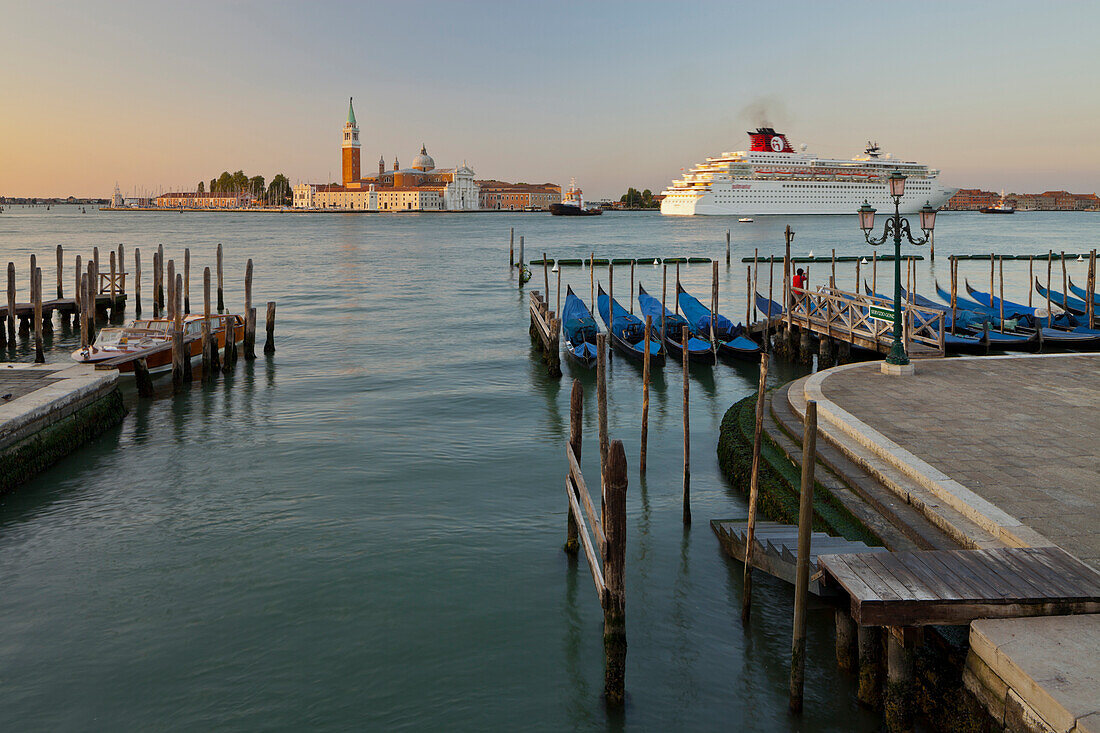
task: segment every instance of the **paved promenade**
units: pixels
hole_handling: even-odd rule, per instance
[[[1041,546],[1055,544],[1100,571],[1100,365],[1100,354],[958,358],[917,362],[915,375],[903,377],[881,375],[878,362],[850,365],[818,373],[805,381],[805,398],[818,400],[821,419],[852,455],[867,450],[920,491],[949,507],[958,521],[970,525],[958,532],[974,538],[976,529],[990,537],[977,545]],[[1000,725],[996,730],[1079,733],[1100,733],[1100,615],[978,620],[972,624],[964,682]]]
[[[823,395],[880,433],[1099,571],[1100,568],[1100,355],[1061,355],[1046,357],[955,359],[918,362],[916,376],[904,378],[882,376],[873,365],[838,371],[821,381]]]

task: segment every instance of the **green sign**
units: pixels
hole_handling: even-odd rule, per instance
[[[869,309],[869,314],[871,318],[893,322],[894,314],[893,310],[875,306],[871,306]]]

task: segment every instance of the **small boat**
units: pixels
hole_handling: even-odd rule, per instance
[[[758,310],[765,314],[765,317],[770,318],[783,315],[784,311],[783,306],[779,303],[773,300],[768,299],[759,293],[755,293],[755,299]]]
[[[1070,313],[1079,316],[1085,316],[1087,313],[1087,301],[1071,296],[1066,296],[1062,293],[1051,289],[1049,292],[1049,296],[1051,304],[1059,308],[1063,308]],[[1044,298],[1048,297],[1048,292],[1036,277],[1035,287],[1038,293]]]
[[[713,363],[714,351],[710,342],[690,335],[690,326],[685,318],[664,307],[662,312],[662,305],[660,301],[646,292],[639,283],[638,301],[642,314],[652,318],[652,328],[659,334],[664,332],[664,341],[669,353],[676,356],[682,361],[683,354],[682,339],[682,329],[689,326],[688,355],[690,361]]]
[[[111,327],[100,330],[93,345],[73,351],[70,357],[76,362],[93,364],[109,361],[117,361],[116,367],[122,375],[133,374],[135,360],[145,357],[150,374],[171,370],[171,338],[172,320],[165,318],[133,319],[121,327]],[[235,344],[244,340],[244,321],[241,316],[229,314],[211,315],[212,334],[219,349],[224,348],[227,333],[230,328]],[[200,315],[187,315],[183,320],[185,343],[193,363],[202,362],[202,324],[205,318]]]
[[[562,310],[562,329],[565,339],[567,354],[580,365],[589,368],[595,365],[597,355],[596,340],[598,327],[587,305],[572,291],[571,287],[567,287],[566,300]]]
[[[603,214],[603,210],[598,207],[584,207],[582,191],[576,187],[575,179],[571,179],[571,184],[560,203],[554,203],[549,206],[550,213],[555,216],[594,216]]]
[[[622,306],[608,296],[599,284],[597,299],[597,307],[602,320],[607,325],[613,347],[634,361],[642,362],[648,347],[651,365],[660,365],[664,363],[665,353],[663,346],[658,339],[654,339],[652,333],[647,345],[645,338],[645,326],[643,321],[636,316],[627,312]]]
[[[714,314],[698,300],[686,292],[678,282],[677,287],[678,304],[694,333],[709,340],[712,323],[720,354],[741,359],[752,360],[758,359],[762,349],[756,342],[744,335],[745,331],[743,324],[735,324],[729,319],[719,314]]]
[[[1100,330],[1090,329],[1079,324],[1071,314],[1063,313],[1054,317],[1054,323],[1059,327],[1049,327],[1050,319],[1046,316],[1045,311],[1005,301],[1005,312],[1007,317],[1010,308],[1016,313],[1021,313],[1021,321],[1027,319],[1030,324],[1038,326],[1040,349],[1052,348],[1088,351],[1100,349]],[[966,283],[967,291],[981,304],[991,303],[990,310],[999,312],[1001,300],[973,289]],[[1054,297],[1055,293],[1051,293],[1051,304],[1059,302]],[[1045,296],[1046,291],[1043,289],[1039,292]]]
[[[743,217],[738,219],[739,224],[740,223],[753,223],[754,219],[750,217]]]

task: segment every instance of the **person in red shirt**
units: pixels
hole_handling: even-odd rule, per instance
[[[794,288],[803,289],[807,288],[807,280],[803,269],[799,268],[794,276],[792,284]]]

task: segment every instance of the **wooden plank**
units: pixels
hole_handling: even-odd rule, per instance
[[[976,598],[990,598],[997,597],[997,591],[985,578],[978,576],[966,565],[959,563],[952,555],[953,551],[936,551],[925,553],[922,556],[926,563],[934,570],[938,566],[947,570],[967,584],[969,591],[965,597]]]
[[[837,554],[820,557],[820,562],[822,569],[829,573],[851,596],[854,604],[858,601],[872,601],[879,598],[877,590],[863,577],[862,573],[853,568],[849,560],[856,559],[856,555]]]
[[[1047,548],[1022,548],[1029,559],[1040,562],[1054,572],[1059,572],[1061,576],[1078,584],[1090,595],[1100,595],[1100,576],[1091,568],[1060,548],[1049,547]]]
[[[1033,599],[1038,600],[1063,595],[1069,588],[1061,584],[1056,574],[1051,574],[1047,577],[1039,577],[1030,569],[1026,567],[1026,562],[1021,563],[1022,558],[1010,551],[990,550],[975,550],[974,552],[984,559],[988,560],[991,570],[1019,591],[1021,599]]]
[[[894,561],[892,567],[888,567],[880,556],[868,555],[861,556],[861,560],[869,571],[875,572],[891,589],[905,600],[910,601],[926,601],[939,600],[936,596],[911,574],[903,570],[902,564]]]
[[[939,601],[953,596],[948,588],[934,576],[923,572],[923,565],[914,569],[914,556],[918,553],[907,553],[903,559],[892,553],[885,553],[874,556],[874,561],[880,563],[914,591],[927,596],[929,600]]]
[[[934,590],[943,598],[958,598],[967,596],[967,585],[945,567],[941,565],[942,570],[933,570],[931,566],[925,562],[927,553],[921,552],[913,552],[909,564],[910,570],[923,579],[928,587]]]
[[[589,538],[589,534],[572,488],[567,481],[566,491],[571,511],[578,526],[580,539],[591,571],[598,599],[602,606],[605,588],[604,580]]]
[[[586,484],[578,462],[571,445],[567,444],[567,457],[570,468],[570,476],[575,485],[583,503],[596,537],[597,542],[602,551],[606,542],[601,523],[598,519]]]
[[[972,576],[983,581],[991,592],[984,598],[989,599],[999,598],[1007,600],[1013,598],[1016,594],[1014,590],[1002,581],[1000,577],[993,573],[971,554],[972,551],[946,551],[947,555],[946,561],[952,561],[969,571]]]

